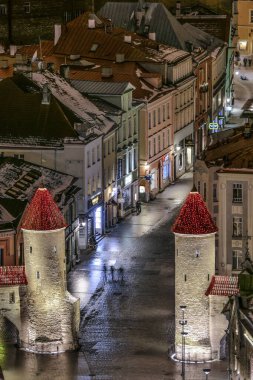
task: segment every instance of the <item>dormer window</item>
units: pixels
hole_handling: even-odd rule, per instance
[[[95,43],[93,43],[90,49],[91,52],[96,52],[97,48],[98,48],[99,44]]]

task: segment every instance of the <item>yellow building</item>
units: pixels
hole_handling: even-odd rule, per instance
[[[244,56],[251,55],[253,52],[253,2],[251,1],[239,0],[238,3],[238,49],[241,55]]]

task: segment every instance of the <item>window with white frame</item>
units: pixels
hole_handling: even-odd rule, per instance
[[[232,255],[232,269],[235,270],[240,270],[242,267],[243,258],[243,254],[241,250],[234,250],[233,248]]]
[[[235,216],[237,217],[233,217],[233,236],[236,237],[242,237],[242,217],[239,217]]]
[[[233,203],[242,203],[243,199],[242,192],[243,188],[242,190],[242,184],[238,183],[234,183],[233,186]]]

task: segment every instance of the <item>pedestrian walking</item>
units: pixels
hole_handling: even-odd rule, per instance
[[[106,283],[107,281],[107,268],[105,263],[103,266],[103,282]]]
[[[124,271],[123,267],[120,267],[118,270],[118,279],[122,284],[124,281]]]
[[[114,282],[114,273],[115,269],[114,266],[110,266],[111,278],[112,282]]]
[[[142,202],[138,201],[136,203],[136,213],[137,215],[141,213],[141,203]]]
[[[246,67],[247,63],[247,61],[248,61],[246,57],[243,58],[244,67]]]

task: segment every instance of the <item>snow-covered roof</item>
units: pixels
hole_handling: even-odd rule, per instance
[[[68,83],[65,79],[58,75],[47,71],[41,72],[36,72],[32,74],[32,80],[38,85],[42,88],[44,84],[48,84],[50,90],[57,100],[72,111],[83,123],[87,123],[91,126],[97,127],[100,131],[104,128],[109,129],[114,125],[113,121],[106,117],[105,113],[102,111],[93,103]]]

